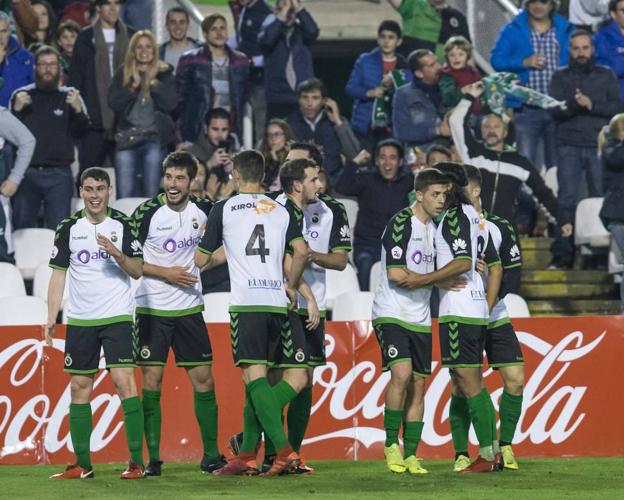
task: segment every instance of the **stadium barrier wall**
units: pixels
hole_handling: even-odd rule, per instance
[[[624,410],[618,378],[624,357],[624,317],[576,317],[571,318],[518,319],[513,322],[524,350],[526,373],[523,413],[515,436],[516,452],[519,456],[548,457],[573,456],[624,456],[624,429],[619,418]],[[64,327],[59,325],[53,347],[44,347],[42,327],[0,327],[0,464],[70,463],[73,459],[68,427],[69,379],[63,372]],[[328,364],[315,371],[313,410],[304,450],[307,459],[381,459],[383,455],[383,393],[390,377],[380,371],[380,354],[370,322],[329,323],[326,329]],[[163,424],[161,456],[167,462],[200,460],[201,444],[193,411],[192,390],[183,369],[174,367],[170,359],[163,386]],[[214,371],[219,408],[219,441],[223,451],[228,437],[242,428],[243,386],[240,373],[232,364],[228,324],[212,324],[208,326],[215,357]],[[92,407],[94,414],[91,446],[94,462],[126,461],[127,457],[121,406],[105,370],[96,375]],[[427,382],[425,425],[419,455],[425,458],[448,458],[453,455],[448,421],[449,373],[434,360],[432,375]],[[502,392],[501,378],[494,371],[486,370],[487,385],[496,401]],[[434,359],[439,359],[438,336],[434,334]],[[477,442],[471,433],[471,443]]]

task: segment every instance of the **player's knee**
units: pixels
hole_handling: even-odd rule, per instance
[[[284,372],[284,378],[293,389],[297,392],[299,392],[305,388],[308,383],[308,374],[306,369],[292,369]]]
[[[209,366],[200,366],[190,369],[188,373],[195,391],[200,392],[205,392],[209,391],[214,390],[214,381],[211,370]]]
[[[391,371],[391,379],[390,383],[397,388],[402,390],[406,390],[411,382],[412,376],[411,370],[407,369],[397,369]]]
[[[89,402],[92,390],[93,383],[91,379],[87,379],[83,377],[72,377],[70,383],[71,401],[74,403],[85,403]]]
[[[162,384],[162,371],[158,370],[159,371],[148,369],[143,369],[142,374],[142,383],[143,389],[151,391],[160,391]]]
[[[512,378],[505,380],[504,385],[504,391],[512,395],[520,395],[523,393],[524,385],[524,375],[520,374]]]

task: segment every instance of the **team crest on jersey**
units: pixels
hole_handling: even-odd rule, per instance
[[[149,359],[150,355],[151,357],[151,352],[148,346],[143,346],[140,351],[140,355],[142,359]]]
[[[343,238],[350,238],[351,236],[351,231],[349,226],[347,225],[343,225],[340,229],[340,236]]]
[[[192,221],[192,226],[194,229],[198,229],[199,228],[199,224],[196,218],[193,218]]]
[[[258,201],[255,205],[254,209],[258,215],[263,215],[269,214],[278,206],[274,202],[267,200],[262,199]]]
[[[111,232],[111,242],[115,243],[116,241],[117,243],[118,239],[116,232],[112,231],[114,232]]]
[[[51,257],[53,260],[58,254],[58,249],[56,245],[54,245],[52,250]]]
[[[311,221],[312,219],[312,223],[317,224],[319,222],[320,218],[319,214],[318,213],[314,213],[312,216]]]
[[[305,355],[302,349],[300,348],[301,349],[297,349],[295,356],[295,360],[300,363],[302,363],[305,359]]]
[[[402,247],[396,246],[391,249],[391,254],[394,259],[399,259],[402,257],[403,253]]]
[[[398,349],[392,344],[388,346],[387,353],[388,357],[392,359],[396,358],[398,355]]]
[[[70,354],[69,353],[65,356],[64,360],[64,364],[66,367],[70,367],[72,365],[73,361]]]
[[[466,241],[460,238],[457,238],[453,241],[452,246],[454,253],[466,253],[467,244]]]

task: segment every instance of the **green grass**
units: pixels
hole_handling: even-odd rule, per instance
[[[66,500],[85,499],[89,500],[119,498],[202,498],[219,496],[226,499],[289,498],[304,496],[316,498],[356,499],[405,498],[466,499],[521,498],[525,499],[546,498],[620,498],[624,489],[624,458],[600,459],[522,459],[520,471],[465,476],[452,473],[450,461],[428,461],[425,465],[431,473],[426,476],[393,475],[387,471],[383,462],[315,462],[316,474],[312,476],[292,476],[275,478],[245,477],[216,478],[201,474],[196,464],[164,464],[162,477],[131,481],[119,480],[122,464],[96,465],[96,479],[78,481],[48,481],[47,476],[62,469],[56,466],[0,466],[1,498],[62,498]]]

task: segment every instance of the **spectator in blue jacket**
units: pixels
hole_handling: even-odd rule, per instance
[[[395,88],[395,82],[390,74],[395,70],[400,71],[401,79],[408,82],[412,80],[411,72],[407,68],[407,63],[404,57],[397,53],[397,48],[401,45],[402,39],[401,28],[397,22],[390,20],[385,20],[378,26],[377,48],[362,54],[357,59],[346,86],[346,93],[354,99],[351,121],[352,127],[362,146],[371,151],[376,141],[391,137],[391,121],[385,125],[373,123],[372,118],[375,106],[380,104],[385,105],[386,118],[391,118],[391,101]]]
[[[524,0],[523,5],[524,9],[503,28],[491,52],[491,63],[496,71],[517,73],[521,84],[548,95],[550,81],[557,68],[568,64],[568,40],[575,28],[562,16],[556,13],[558,2],[554,0]],[[543,137],[544,151],[544,160],[547,168],[556,165],[555,122],[550,111],[530,106],[522,106],[520,101],[509,99],[507,104],[515,110],[514,120],[518,151],[522,155],[528,157],[533,164],[538,165],[538,145]]]
[[[7,107],[11,96],[14,90],[21,87],[32,83],[34,79],[34,64],[33,55],[21,46],[17,39],[10,34],[10,17],[4,12],[0,10],[0,73],[3,83],[0,87],[0,106]]]
[[[608,66],[614,71],[619,80],[621,96],[624,98],[624,0],[611,0],[609,4],[609,11],[612,21],[600,28],[594,37],[597,64]]]
[[[275,10],[275,14],[267,17],[262,26],[258,40],[264,54],[265,82],[267,109],[267,120],[275,117],[284,118],[297,109],[297,95],[296,91],[299,83],[314,77],[312,54],[310,47],[317,39],[319,35],[319,29],[313,18],[301,5],[299,0],[278,0]]]

